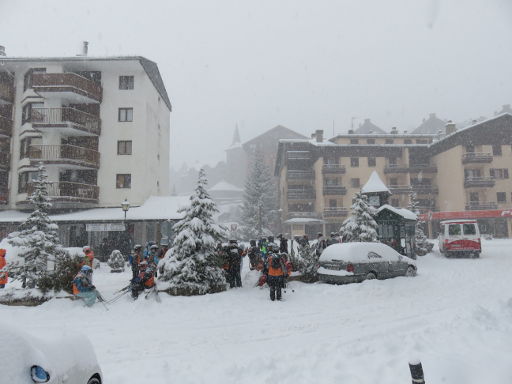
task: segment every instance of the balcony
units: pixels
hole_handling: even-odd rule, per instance
[[[1,185],[0,186],[0,204],[7,204],[8,200],[8,190],[7,186]]]
[[[411,185],[412,190],[418,194],[436,194],[438,193],[438,189],[437,187],[430,184],[425,184],[417,183]]]
[[[287,172],[287,179],[290,180],[313,180],[315,175],[313,171],[290,170],[289,170]]]
[[[464,188],[482,187],[486,188],[487,187],[493,187],[495,184],[495,179],[492,177],[466,177],[464,181]]]
[[[67,145],[34,145],[29,147],[29,157],[31,161],[37,162],[41,161],[47,164],[60,165],[64,165],[68,168],[73,169],[82,169],[99,168],[100,159],[100,155],[98,151],[82,147]]]
[[[349,212],[349,208],[333,207],[327,207],[329,208],[325,208],[323,214],[324,218],[329,218],[344,217],[348,216]]]
[[[47,188],[49,197],[57,201],[69,200],[70,201],[86,201],[97,202],[99,198],[99,187],[95,185],[83,184],[82,183],[66,182],[60,181],[62,182],[50,182]],[[34,191],[34,184],[30,183],[28,185],[27,192],[29,196]]]
[[[394,164],[388,164],[384,169],[384,174],[397,173],[415,173],[419,172],[430,173],[437,173],[437,167],[429,164],[402,165]]]
[[[66,136],[83,136],[100,135],[101,131],[101,126],[99,117],[93,115],[70,107],[62,108],[34,108],[31,110],[30,121],[35,129],[48,129],[48,131],[57,132]]]
[[[287,154],[287,159],[290,160],[310,160],[312,159],[312,155],[310,151],[288,151]]]
[[[8,171],[10,167],[10,153],[2,150],[0,150],[0,169],[6,171]]]
[[[469,152],[462,155],[462,162],[463,164],[476,163],[491,163],[493,159],[493,157],[491,153],[485,153]]]
[[[0,104],[12,104],[14,101],[14,88],[12,84],[4,81],[0,83]]]
[[[344,165],[336,164],[324,164],[322,168],[322,173],[325,174],[344,174],[346,173],[346,169]]]
[[[467,211],[482,210],[496,210],[497,208],[497,203],[493,202],[482,203],[476,202],[470,202],[468,206],[467,204],[465,208]]]
[[[95,82],[75,73],[34,73],[32,76],[32,88],[42,96],[46,98],[57,97],[72,103],[100,103],[102,100],[102,89],[101,84]]]
[[[318,218],[318,216],[316,212],[310,211],[289,211],[287,215],[287,219],[300,218]]]
[[[299,189],[289,189],[287,195],[288,200],[314,200],[316,197],[315,191],[312,189],[303,189],[305,190]]]
[[[326,195],[345,195],[347,191],[345,187],[332,185],[324,185],[323,190],[323,194]]]
[[[407,185],[389,185],[388,187],[391,193],[394,194],[406,194],[410,193],[411,189],[411,186]]]
[[[11,137],[12,133],[12,129],[13,121],[9,119],[2,116],[0,116],[0,137]]]

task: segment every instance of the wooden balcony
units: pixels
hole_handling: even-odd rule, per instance
[[[346,187],[340,186],[328,185],[324,185],[323,190],[323,194],[326,195],[345,195],[347,191]]]
[[[35,129],[45,129],[54,132],[58,132],[66,136],[72,135],[79,136],[101,135],[101,122],[99,117],[93,115],[70,107],[62,108],[33,108],[31,111],[30,121]]]
[[[9,119],[2,116],[0,116],[0,137],[11,137],[12,135],[12,128],[13,124],[12,120]]]
[[[494,210],[498,208],[497,203],[493,202],[480,203],[478,202],[470,202],[468,206],[467,204],[465,208],[467,211],[482,210]]]
[[[82,76],[74,73],[34,73],[32,76],[32,88],[45,98],[58,97],[76,103],[100,103],[102,100],[102,85]]]
[[[485,153],[469,152],[462,155],[462,162],[463,164],[476,163],[491,163],[493,159],[493,157],[491,153]]]
[[[324,164],[322,168],[322,173],[325,174],[344,174],[346,173],[346,169],[344,165],[336,164]]]
[[[495,179],[492,177],[466,177],[464,181],[464,187],[467,188],[471,188],[480,187],[484,188],[493,187],[495,184]]]
[[[287,179],[290,180],[313,180],[315,176],[314,172],[313,171],[309,171],[303,170],[305,171],[297,170],[288,170],[287,173]]]
[[[5,81],[0,81],[0,104],[12,104],[14,101],[14,89],[13,84],[4,80]]]
[[[29,147],[29,157],[31,161],[36,162],[42,161],[46,164],[63,165],[67,168],[76,169],[82,169],[99,168],[100,160],[100,155],[98,151],[82,147],[67,145],[34,145]]]
[[[437,167],[428,164],[418,165],[419,164],[412,165],[408,165],[388,164],[384,169],[384,174],[401,173],[416,173],[420,172],[429,173],[437,173]]]
[[[325,208],[323,214],[324,218],[329,218],[344,217],[348,216],[349,212],[349,208],[333,207],[327,207],[329,208]]]
[[[66,182],[60,181],[62,182],[50,182],[48,185],[48,194],[53,200],[60,201],[66,200],[73,201],[86,201],[97,202],[99,198],[99,187],[95,185],[83,184],[82,183]],[[27,190],[28,196],[34,191],[34,184],[30,183],[29,182]]]

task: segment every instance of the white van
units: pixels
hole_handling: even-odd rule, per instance
[[[438,238],[440,251],[448,257],[451,256],[464,256],[479,257],[481,252],[481,239],[478,225],[476,220],[449,220],[441,222],[441,230]]]

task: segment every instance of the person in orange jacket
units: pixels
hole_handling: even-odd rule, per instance
[[[265,267],[264,272],[267,277],[266,281],[269,286],[270,290],[270,298],[273,302],[277,298],[278,302],[282,297],[282,289],[284,285],[285,279],[288,274],[286,266],[282,258],[277,249],[269,253]]]
[[[4,269],[6,265],[7,264],[5,259],[6,255],[6,250],[4,249],[0,249],[0,289],[4,288],[8,281],[8,273],[5,269],[5,272]]]
[[[155,285],[155,278],[154,280],[155,272],[155,263],[148,264],[148,262],[144,260],[139,265],[139,272],[138,276],[131,281],[132,298],[137,299],[140,293],[147,289],[153,288]]]
[[[94,253],[90,247],[88,246],[84,246],[83,249],[83,251],[86,257],[85,261],[85,265],[87,265],[92,268],[94,268]]]

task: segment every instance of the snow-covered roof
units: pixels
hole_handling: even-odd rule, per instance
[[[208,190],[211,191],[215,191],[213,192],[220,191],[224,191],[239,192],[243,192],[243,189],[238,187],[223,180],[217,183]]]
[[[130,208],[127,213],[127,220],[131,221],[144,220],[178,220],[182,218],[183,214],[178,212],[178,209],[188,205],[190,201],[188,196],[151,196],[142,206]],[[51,219],[56,222],[81,221],[124,221],[124,213],[121,208],[111,207],[113,208],[97,208],[56,215],[50,215]],[[22,212],[9,210],[11,211],[0,211],[0,222],[23,222],[30,214]]]
[[[386,192],[390,194],[392,193],[390,191],[381,179],[376,171],[373,171],[370,177],[365,185],[361,188],[362,193]]]
[[[401,255],[388,245],[378,242],[347,242],[349,243],[334,244],[327,247],[322,253],[319,260],[321,262],[341,261],[357,263],[365,263],[374,262],[375,260],[368,257],[368,252],[373,252],[379,254],[385,261],[397,261],[401,257],[405,261],[412,265],[416,265],[413,260]]]
[[[407,209],[403,208],[397,208],[387,204],[386,204],[382,206],[377,210],[379,214],[382,210],[386,209],[399,215],[406,219],[411,220],[417,220],[417,215],[411,211]]]

